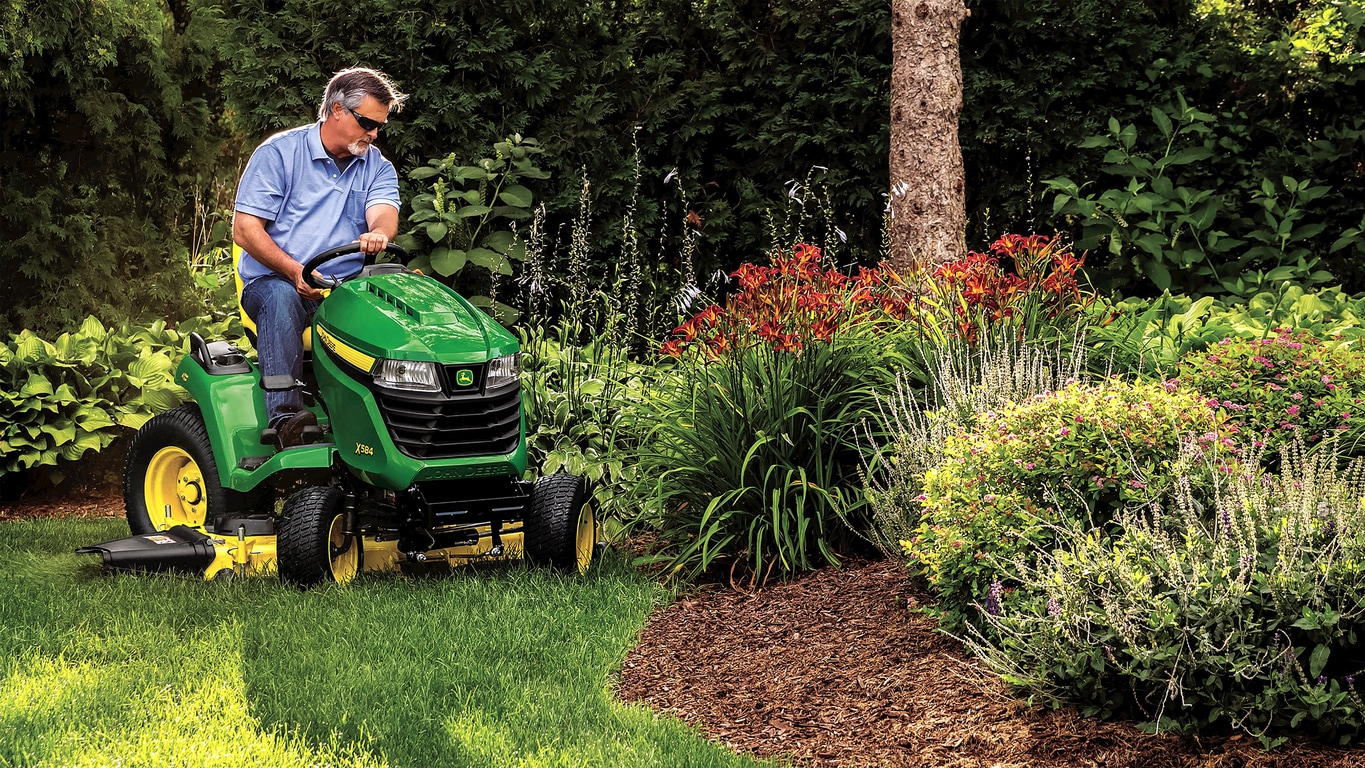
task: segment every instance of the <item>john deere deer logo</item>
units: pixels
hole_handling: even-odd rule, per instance
[[[455,381],[456,385],[460,387],[467,387],[473,385],[474,381],[474,374],[472,370],[468,369],[461,369],[456,372]]]

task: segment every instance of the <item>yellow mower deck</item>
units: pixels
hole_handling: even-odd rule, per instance
[[[235,537],[208,534],[213,537],[215,558],[205,571],[204,578],[210,581],[227,571],[239,576],[256,576],[271,575],[276,572],[276,535]],[[493,556],[491,537],[483,537],[475,544],[431,550],[423,553],[422,567],[444,564],[454,567],[474,561],[486,562],[520,560],[523,553],[523,536],[519,531],[502,535],[502,554]],[[407,558],[398,548],[396,539],[382,540],[376,537],[365,536],[361,539],[362,564],[361,573],[400,572]],[[478,528],[480,534],[488,533],[488,526]]]

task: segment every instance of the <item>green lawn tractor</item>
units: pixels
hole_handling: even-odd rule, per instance
[[[545,475],[533,484],[522,479],[528,461],[516,339],[490,317],[440,282],[406,269],[407,252],[389,245],[401,263],[376,263],[370,257],[354,276],[329,285],[313,273],[317,268],[360,249],[355,243],[318,254],[304,268],[309,283],[327,291],[305,336],[305,380],[265,376],[232,344],[191,335],[191,350],[179,363],[175,377],[195,401],[152,418],[133,437],[125,467],[124,496],[131,536],[78,550],[100,555],[106,567],[123,570],[188,572],[209,578],[277,572],[283,581],[306,587],[329,581],[348,582],[361,572],[390,569],[428,571],[475,560],[517,558],[564,569],[586,570],[599,550],[599,532],[584,479],[566,474]],[[263,393],[298,388],[319,425],[306,429],[304,445],[282,447],[274,430],[268,429]]]

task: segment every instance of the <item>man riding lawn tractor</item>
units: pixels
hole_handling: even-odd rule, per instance
[[[407,253],[390,242],[398,223],[398,187],[393,166],[370,144],[405,98],[377,71],[355,68],[337,73],[325,90],[318,123],[275,134],[255,151],[239,186],[234,224],[244,325],[255,329],[259,368],[226,341],[207,342],[195,335],[175,374],[196,401],[150,419],[132,440],[125,470],[124,496],[133,536],[80,550],[99,554],[112,569],[200,571],[207,577],[277,570],[282,579],[302,585],[349,580],[363,570],[518,556],[564,568],[587,569],[598,548],[598,529],[583,478],[561,473],[525,483],[526,447],[515,337],[447,286],[406,269]],[[275,513],[273,491],[303,484]],[[401,263],[375,263],[381,251],[397,256]]]

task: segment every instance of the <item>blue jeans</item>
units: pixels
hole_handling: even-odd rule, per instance
[[[301,379],[303,354],[302,333],[309,325],[319,302],[303,300],[291,281],[276,275],[268,275],[253,280],[244,287],[241,297],[242,306],[256,324],[258,361],[263,376],[288,375],[297,381]],[[265,402],[270,426],[276,426],[278,419],[304,409],[298,389],[281,392],[265,392]]]

